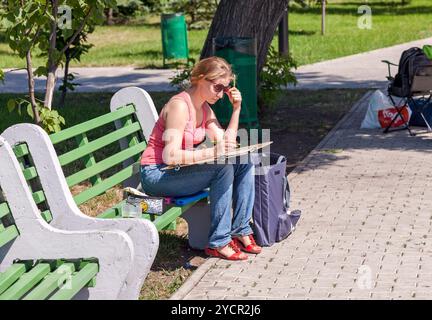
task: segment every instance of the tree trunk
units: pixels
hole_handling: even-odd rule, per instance
[[[40,125],[41,121],[39,113],[37,109],[37,105],[35,97],[34,84],[34,78],[32,68],[31,50],[28,50],[26,56],[27,71],[28,77],[28,84],[30,101],[31,103],[34,116],[34,120],[35,124]]]
[[[67,91],[68,78],[69,70],[69,65],[71,60],[71,56],[69,51],[68,49],[65,53],[66,58],[65,65],[64,76],[63,81],[63,85],[61,97],[59,106],[64,108],[65,102]]]
[[[321,35],[325,35],[325,28],[326,12],[326,0],[322,0],[321,2],[322,6],[322,10],[321,25]]]
[[[289,54],[289,45],[288,24],[288,10],[287,8],[286,13],[283,14],[278,27],[278,40],[279,54],[282,56],[288,56]]]
[[[234,1],[230,0],[221,0],[217,9],[208,33],[206,41],[201,53],[201,59],[212,55],[212,39],[215,37],[255,37],[257,40],[257,70],[258,74],[262,70],[267,54],[270,45],[281,17],[284,14],[287,7],[287,0],[238,0]]]
[[[46,91],[44,103],[45,107],[51,110],[54,91],[55,85],[55,75],[57,67],[56,59],[54,54],[56,49],[57,26],[58,4],[58,0],[51,0],[52,8],[52,15],[54,19],[51,25],[51,29],[49,41],[48,58],[48,69],[46,87]]]
[[[109,25],[114,25],[113,10],[113,8],[110,8],[106,10],[106,24]]]
[[[52,67],[54,68],[49,68],[46,85],[46,93],[44,102],[44,106],[49,109],[51,110],[52,108],[53,97],[54,93],[55,85],[55,75],[57,67]]]

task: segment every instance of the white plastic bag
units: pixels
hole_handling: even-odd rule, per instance
[[[361,129],[369,129],[384,128],[388,126],[396,115],[397,111],[389,97],[380,90],[376,90],[371,96],[368,104],[368,108],[365,116],[361,124]],[[392,127],[396,127],[404,125],[405,121],[408,122],[412,113],[410,108],[408,106],[404,106],[401,112],[405,120],[402,120],[400,116],[393,122]],[[395,97],[394,100],[398,105],[400,98]]]
[[[381,128],[378,118],[378,111],[387,108],[392,107],[392,104],[390,100],[387,95],[385,95],[381,90],[376,90],[371,96],[368,104],[368,108],[365,116],[361,124],[361,129],[370,129]]]

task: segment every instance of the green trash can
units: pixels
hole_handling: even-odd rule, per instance
[[[242,97],[242,107],[239,120],[240,124],[247,124],[247,128],[259,128],[259,124],[257,114],[257,63],[256,59],[257,53],[256,38],[236,37],[215,37],[212,42],[213,55],[221,57],[231,64],[234,72],[237,76],[236,86],[241,91]],[[221,124],[228,124],[232,114],[232,106],[225,94],[224,98],[218,101],[213,108],[218,119]]]
[[[185,18],[183,14],[179,13],[173,14],[162,14],[161,17],[162,48],[163,50],[163,65],[166,66],[166,60],[173,59],[188,59],[189,57],[188,43],[187,32],[187,28]]]

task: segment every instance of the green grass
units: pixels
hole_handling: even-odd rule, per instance
[[[290,25],[290,48],[299,64],[302,65],[380,48],[432,36],[432,28],[430,22],[432,7],[430,0],[413,0],[405,6],[400,6],[400,0],[370,0],[366,3],[372,8],[372,30],[362,30],[357,27],[357,21],[360,16],[357,12],[359,6],[367,2],[363,0],[329,0],[327,12],[326,36],[320,36],[321,20],[320,7],[302,9],[294,7],[290,9],[289,21]],[[151,17],[147,22],[123,26],[100,26],[89,38],[91,43],[95,45],[79,64],[74,62],[73,66],[123,66],[128,65],[145,68],[162,68],[162,54],[161,35],[158,17]],[[0,32],[0,68],[15,67],[24,67],[24,61],[13,54],[4,41],[4,37]],[[197,60],[207,35],[207,30],[192,30],[188,32],[190,55]],[[35,66],[40,65],[42,60],[36,57]],[[273,44],[277,47],[277,36],[273,39]]]
[[[290,47],[294,56],[301,65],[317,62],[376,49],[432,36],[432,28],[430,22],[432,11],[432,3],[428,0],[412,0],[410,4],[400,6],[400,0],[389,1],[377,0],[351,0],[347,1],[335,0],[329,0],[326,23],[326,36],[320,36],[321,22],[320,7],[309,9],[292,8],[290,16]],[[361,29],[357,28],[357,22],[361,14],[357,13],[358,7],[363,4],[368,4],[372,10],[372,29]]]

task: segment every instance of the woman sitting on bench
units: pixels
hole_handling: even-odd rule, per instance
[[[244,252],[259,254],[262,248],[256,244],[249,224],[252,214],[255,195],[254,184],[254,164],[198,164],[182,167],[178,170],[161,170],[168,165],[190,164],[201,160],[210,159],[216,155],[220,155],[236,147],[236,141],[242,97],[238,89],[229,85],[235,78],[230,65],[223,59],[218,57],[211,57],[199,61],[194,67],[191,73],[191,87],[171,98],[161,111],[141,159],[141,180],[143,189],[147,193],[157,196],[178,197],[195,194],[210,186],[211,224],[208,245],[205,250],[208,255],[231,260],[244,260],[248,258]],[[222,128],[209,104],[213,104],[223,97],[226,92],[233,107],[232,115],[226,131]],[[215,146],[198,150],[193,147],[205,141],[206,135],[213,141],[217,142]],[[233,203],[233,217],[231,217],[231,203]]]

